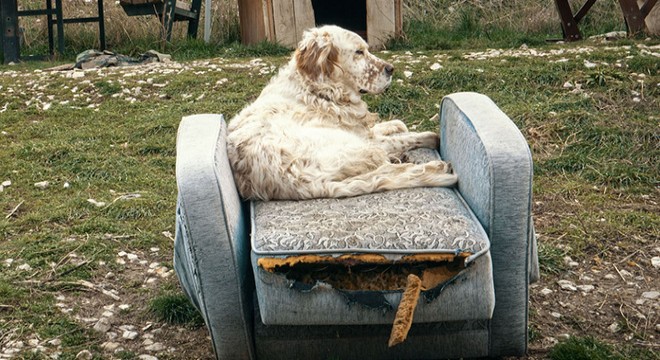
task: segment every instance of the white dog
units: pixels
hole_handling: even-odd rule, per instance
[[[394,69],[392,65],[369,53],[367,43],[357,34],[335,26],[324,26],[306,31],[293,57],[266,86],[259,97],[231,120],[228,127],[228,155],[239,192],[244,198],[261,200],[348,197],[387,190],[425,186],[451,186],[458,180],[447,164],[441,161],[433,161],[423,164],[401,163],[405,151],[421,147],[438,148],[439,136],[433,132],[409,133],[404,123],[399,120],[377,123],[378,115],[368,111],[366,103],[361,100],[361,94],[379,94],[389,87]]]

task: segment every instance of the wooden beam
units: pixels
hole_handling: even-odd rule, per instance
[[[640,11],[645,19],[656,4],[657,0],[648,0],[641,6]]]
[[[644,31],[645,26],[644,17],[641,12],[637,4],[636,0],[618,0],[625,18],[628,29],[629,34],[637,34]]]
[[[567,0],[555,0],[556,7],[560,18],[563,34],[564,32],[564,39],[567,41],[576,41],[582,39],[582,37],[576,22],[573,15],[570,5]]]

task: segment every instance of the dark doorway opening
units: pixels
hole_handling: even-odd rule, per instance
[[[312,0],[312,4],[314,12],[316,26],[327,25],[336,25],[357,33],[366,40],[367,38],[367,16],[366,1],[352,0]]]

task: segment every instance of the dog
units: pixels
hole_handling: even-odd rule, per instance
[[[244,199],[273,200],[294,200],[351,197],[381,191],[416,187],[451,186],[457,182],[457,176],[451,173],[449,164],[439,160],[420,164],[402,162],[407,151],[421,147],[437,149],[439,145],[439,136],[432,132],[409,132],[404,123],[399,120],[380,122],[378,114],[369,112],[366,103],[360,98],[364,94],[380,94],[390,86],[394,67],[369,52],[368,45],[359,35],[336,26],[329,25],[307,30],[289,62],[280,69],[255,101],[245,107],[228,124],[227,151],[237,188]]]

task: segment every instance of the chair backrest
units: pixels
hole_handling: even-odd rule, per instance
[[[496,303],[495,310],[491,324],[491,357],[502,354],[525,353],[527,344],[527,311],[530,258],[532,225],[531,212],[533,168],[531,154],[527,142],[517,127],[487,95],[465,92],[448,95],[443,99],[440,118],[441,136],[441,157],[446,161],[450,161],[459,178],[458,189],[482,224],[491,242]]]
[[[176,175],[178,190],[177,229],[175,249],[175,266],[183,287],[188,295],[201,311],[211,335],[217,358],[236,359],[253,358],[252,319],[252,299],[253,279],[249,262],[250,258],[246,219],[233,177],[226,153],[226,125],[222,116],[205,114],[185,117],[180,124],[177,139]]]

